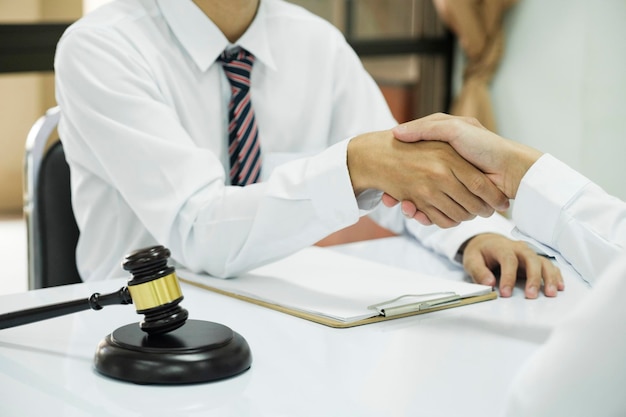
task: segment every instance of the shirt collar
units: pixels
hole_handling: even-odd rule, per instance
[[[183,1],[179,0],[157,0],[160,9],[167,23],[182,46],[192,58],[196,64],[202,71],[206,71],[215,61],[225,48],[233,47],[216,25],[190,0]],[[251,25],[235,45],[244,48],[271,69],[276,70],[276,66],[273,57],[267,34],[268,25],[265,1],[261,0],[257,13]]]

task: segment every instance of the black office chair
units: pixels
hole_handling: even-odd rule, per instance
[[[59,140],[47,147],[48,142],[59,121],[60,110],[57,106],[47,111],[32,127],[26,140],[24,195],[24,211],[27,227],[28,261],[28,289],[35,289],[82,282],[76,266],[75,253],[79,232],[74,216],[71,203],[70,178],[69,167],[66,162],[62,144]]]

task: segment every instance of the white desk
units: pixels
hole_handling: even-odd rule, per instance
[[[566,274],[566,290],[555,299],[525,300],[519,287],[513,297],[412,317],[347,329],[334,329],[184,284],[184,305],[192,318],[223,323],[244,336],[250,345],[253,356],[252,369],[239,376],[219,382],[184,386],[144,386],[112,380],[98,374],[93,368],[92,358],[99,341],[116,328],[140,320],[132,306],[110,306],[101,311],[86,311],[37,323],[0,331],[0,416],[116,416],[203,416],[316,416],[443,416],[496,416],[502,408],[508,386],[525,361],[545,338],[551,326],[571,309],[589,290],[575,276]],[[405,238],[390,238],[339,246],[337,250],[399,265],[462,280],[463,272]],[[112,292],[123,286],[125,280],[40,290],[0,297],[0,313],[51,303],[86,298],[94,292]]]

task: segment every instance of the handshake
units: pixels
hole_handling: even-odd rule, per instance
[[[391,130],[364,134],[354,138],[348,145],[348,167],[356,195],[368,188],[384,190],[383,202],[387,207],[400,203],[405,216],[413,218],[425,225],[435,224],[443,228],[451,227],[477,216],[488,217],[496,210],[507,210],[510,199],[514,199],[523,176],[542,154],[537,150],[501,137],[483,127],[477,120],[438,113],[399,125]]]

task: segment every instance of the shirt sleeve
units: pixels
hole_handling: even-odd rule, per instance
[[[244,187],[225,186],[224,171],[219,159],[211,150],[198,147],[181,124],[176,113],[163,96],[153,78],[153,69],[143,63],[140,55],[121,48],[124,42],[109,32],[76,28],[64,37],[58,45],[56,61],[57,98],[62,110],[62,128],[69,164],[88,176],[73,179],[73,197],[82,209],[76,212],[79,228],[98,223],[97,217],[114,218],[116,205],[125,207],[121,215],[134,217],[127,224],[141,224],[153,239],[171,250],[173,260],[189,269],[219,276],[230,276],[286,255],[315,242],[332,232],[355,223],[361,213],[351,185],[346,162],[347,140],[340,141],[317,155],[289,162],[277,168],[266,182]],[[113,223],[109,231],[99,230],[98,235],[91,234],[91,239],[106,239],[116,231]],[[102,201],[111,188],[115,190],[115,200]],[[118,239],[111,239],[111,250],[121,245]],[[373,203],[364,197],[364,209],[370,209]],[[81,239],[87,239],[90,235],[81,231]]]
[[[601,275],[606,266],[619,256],[626,244],[626,203],[608,194],[598,186],[582,175],[547,153],[541,157],[526,174],[520,185],[513,209],[513,221],[522,233],[555,250],[577,270],[585,280],[592,282]]]

